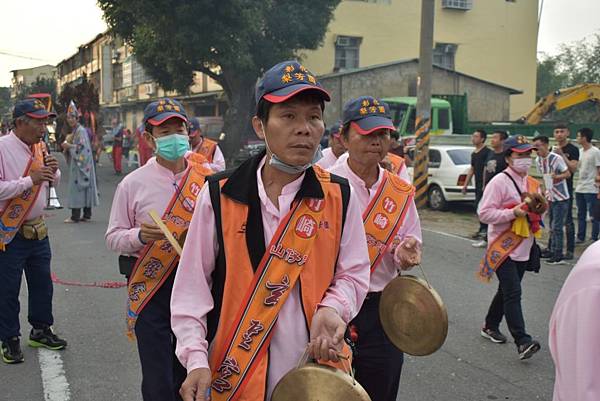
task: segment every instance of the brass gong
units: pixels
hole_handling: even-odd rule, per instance
[[[284,376],[277,384],[272,394],[271,401],[372,401],[367,393],[359,383],[354,380],[349,374],[333,367],[312,363],[308,363],[300,367],[293,369]]]
[[[448,330],[448,322],[447,311],[438,293],[423,280],[413,276],[408,275],[395,278],[385,288],[381,297],[379,310],[381,322],[384,330],[389,339],[397,348],[406,353],[415,356],[423,356],[432,354],[442,346],[446,338]]]

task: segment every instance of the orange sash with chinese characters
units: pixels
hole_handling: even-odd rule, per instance
[[[390,161],[392,165],[392,172],[397,175],[399,174],[402,169],[403,165],[404,167],[405,162],[404,158],[401,157],[392,153],[388,153],[387,156]]]
[[[520,245],[524,238],[513,231],[511,227],[498,236],[493,243],[491,243],[480,263],[479,268],[476,274],[479,280],[485,283],[489,283],[495,272],[515,249]],[[540,186],[539,182],[534,178],[527,176],[527,191],[531,193],[539,192]]]
[[[134,337],[135,324],[140,312],[173,271],[177,265],[179,257],[167,239],[154,241],[147,244],[142,251],[132,271],[128,284],[127,329],[127,333],[130,338]],[[173,196],[162,217],[165,224],[177,241],[188,228],[195,206],[197,197],[204,183],[205,176],[210,175],[211,171],[196,164],[188,159],[190,167],[178,184],[178,188]]]
[[[207,138],[203,137],[201,143],[194,152],[204,155],[210,164],[211,162],[212,164],[217,145],[217,142]]]
[[[371,265],[371,272],[373,272],[381,260],[386,251],[392,243],[408,212],[411,200],[413,199],[415,191],[414,187],[388,171],[384,169],[384,176],[375,195],[366,209],[363,214],[363,222],[365,229],[369,254]]]
[[[306,198],[299,202],[295,202],[290,211],[280,224],[271,241],[256,271],[254,276],[222,348],[214,350],[211,360],[212,375],[212,401],[234,400],[239,397],[261,359],[265,356],[269,346],[273,328],[282,307],[299,278],[304,266],[308,259],[316,239],[318,226],[324,209],[323,202],[315,202],[311,199]],[[327,187],[323,185],[323,191],[327,193]]]
[[[38,184],[27,190],[18,196],[10,200],[0,215],[0,251],[4,251],[6,247],[14,238],[19,229],[35,203],[41,191],[42,185]],[[24,177],[28,176],[30,171],[40,169],[44,166],[44,143],[39,143],[32,146],[32,156],[22,176]]]

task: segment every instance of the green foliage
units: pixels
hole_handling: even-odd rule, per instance
[[[84,114],[87,112],[99,112],[99,99],[98,90],[93,83],[88,80],[86,75],[84,74],[81,81],[77,85],[69,84],[65,85],[58,97],[58,100],[56,104],[56,109],[58,113],[64,113],[72,99],[75,102],[78,108]]]
[[[53,78],[48,78],[38,77],[31,85],[21,86],[18,90],[16,98],[17,100],[21,100],[27,97],[28,95],[36,93],[50,93],[53,104],[56,100],[56,93],[57,81]]]
[[[133,47],[138,60],[164,89],[177,89],[180,93],[186,93],[192,81],[194,71],[203,72],[218,82],[226,92],[230,106],[225,118],[226,127],[235,126],[235,119],[248,121],[252,104],[252,88],[263,71],[278,62],[296,57],[300,49],[315,49],[320,46],[332,15],[340,0],[305,0],[300,2],[291,0],[164,0],[159,2],[152,0],[97,0],[109,26],[113,32],[122,37]],[[239,132],[228,132],[228,136],[239,137]],[[242,129],[238,122],[236,130]]]
[[[4,116],[8,115],[12,106],[12,103],[10,97],[10,88],[8,87],[0,87],[0,121],[2,121]]]
[[[600,83],[600,34],[596,34],[591,38],[569,44],[563,44],[557,54],[553,56],[543,54],[538,61],[536,98],[541,98],[559,89],[586,83]],[[560,120],[576,122],[600,122],[600,105],[592,103],[586,103],[564,110],[552,112],[548,117],[553,120]]]

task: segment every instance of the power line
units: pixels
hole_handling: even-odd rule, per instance
[[[47,59],[43,59],[27,56],[17,54],[3,51],[0,51],[0,55],[2,55],[19,58],[32,60],[39,61],[48,62],[48,60]]]

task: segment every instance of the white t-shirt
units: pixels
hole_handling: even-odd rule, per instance
[[[587,150],[581,149],[581,155],[578,166],[579,173],[579,177],[575,192],[582,193],[598,193],[598,188],[595,183],[595,179],[598,174],[598,167],[600,167],[600,149],[599,149],[594,146]]]

